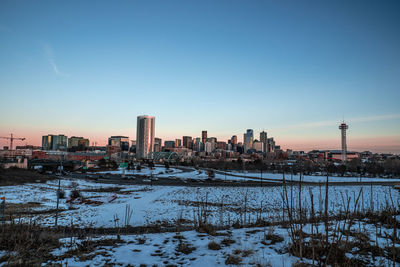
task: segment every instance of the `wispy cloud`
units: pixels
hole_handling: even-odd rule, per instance
[[[396,119],[400,119],[400,114],[388,114],[384,115],[368,116],[363,117],[345,118],[345,121],[351,124],[351,123],[366,122],[383,121]],[[329,126],[334,126],[338,125],[339,122],[340,124],[340,120],[329,120],[325,121],[320,121],[305,123],[298,124],[283,128],[285,129],[302,128],[311,128]]]
[[[55,54],[53,48],[47,43],[42,43],[42,47],[45,55],[46,60],[48,61],[56,75],[64,77],[69,77],[70,75],[66,73],[60,71],[55,61]]]

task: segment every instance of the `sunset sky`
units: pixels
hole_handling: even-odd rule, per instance
[[[156,116],[156,136],[164,140],[180,138],[184,135],[200,137],[202,130],[208,130],[209,135],[225,141],[235,134],[241,142],[246,129],[253,129],[258,140],[260,131],[265,130],[284,149],[340,149],[340,132],[338,127],[343,119],[349,124],[348,150],[400,153],[400,1],[214,1],[11,1],[1,0],[0,6],[0,136],[14,135],[27,138],[22,144],[41,145],[41,136],[50,133],[83,136],[103,146],[110,135],[128,135],[132,140],[136,138],[136,117],[144,114]],[[0,146],[8,145],[8,141],[0,138]]]

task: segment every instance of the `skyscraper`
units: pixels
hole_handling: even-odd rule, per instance
[[[183,147],[191,149],[193,148],[193,144],[192,137],[190,136],[183,136],[182,140],[183,146]]]
[[[182,147],[182,140],[180,139],[175,139],[175,147],[180,148],[178,147]]]
[[[237,136],[235,135],[234,134],[231,138],[231,144],[233,145],[237,145]]]
[[[136,147],[136,157],[139,159],[143,158],[147,158],[149,153],[154,151],[155,126],[155,117],[151,116],[144,115],[142,116],[138,116],[137,119],[137,124]]]
[[[154,152],[161,152],[162,144],[162,139],[160,138],[155,138],[154,141]]]
[[[246,133],[244,135],[244,153],[247,153],[247,150],[252,149],[253,143],[253,130],[251,129],[247,129]]]
[[[202,151],[202,147],[205,145],[201,142],[201,138],[198,137],[194,139],[193,144],[193,150],[198,151]]]
[[[202,131],[202,142],[205,143],[207,138],[207,131]]]
[[[267,132],[263,131],[260,134],[260,140],[263,144],[263,152],[267,152],[267,144],[268,140],[267,136]]]
[[[267,152],[274,152],[275,150],[275,142],[273,136],[272,138],[268,138],[267,141],[268,145],[267,148]]]

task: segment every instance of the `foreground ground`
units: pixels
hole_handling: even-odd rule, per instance
[[[391,185],[382,185],[378,182],[367,185],[350,180],[351,186],[318,184],[280,184],[264,187],[234,186],[158,186],[156,179],[143,183],[143,179],[155,177],[152,170],[145,170],[139,175],[131,174],[130,180],[140,179],[143,184],[135,184],[122,179],[105,178],[96,180],[62,177],[58,179],[15,186],[1,186],[0,195],[6,197],[5,216],[6,224],[0,229],[0,265],[14,264],[18,265],[65,264],[69,266],[104,265],[137,266],[141,265],[176,266],[184,265],[203,266],[235,265],[286,266],[305,264],[318,265],[324,262],[334,265],[349,266],[378,266],[397,265],[400,261],[400,240],[398,232],[398,222],[399,192]],[[167,174],[160,174],[158,179],[201,178],[189,175],[192,171],[173,170]],[[57,190],[59,183],[62,191],[57,212]],[[67,197],[76,195],[72,202]],[[56,213],[58,226],[55,227]]]

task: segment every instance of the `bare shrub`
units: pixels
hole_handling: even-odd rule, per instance
[[[236,241],[230,238],[226,238],[222,240],[221,243],[222,244],[226,246],[230,246],[232,244],[236,243]]]
[[[71,199],[76,199],[81,197],[82,196],[79,190],[75,189],[71,191],[70,196]]]
[[[216,241],[212,241],[208,243],[208,248],[211,250],[219,250],[221,249],[221,245],[215,242]]]
[[[193,253],[191,252],[197,249],[196,248],[185,242],[182,242],[181,239],[178,245],[177,244],[176,251],[179,252],[180,252],[186,255],[191,254],[189,253]]]
[[[233,255],[229,255],[225,262],[226,265],[240,265],[242,261],[242,258],[239,256]]]

